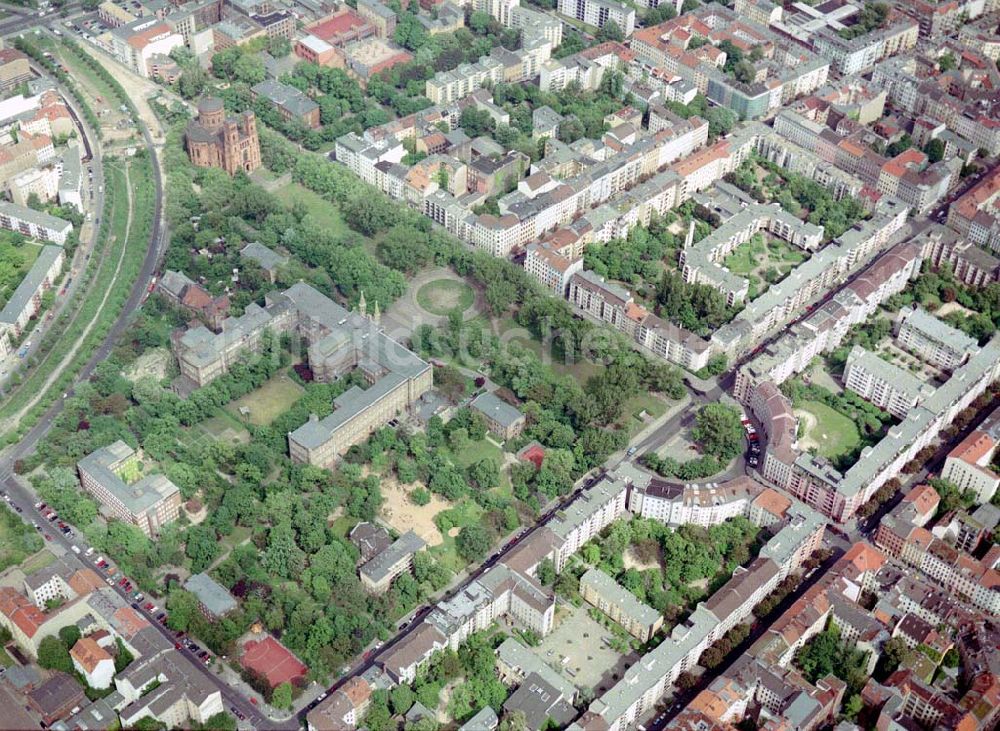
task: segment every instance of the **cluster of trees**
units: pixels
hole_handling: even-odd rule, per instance
[[[759,47],[754,47],[748,57],[744,58],[742,50],[731,41],[726,39],[719,44],[718,48],[727,54],[723,71],[742,83],[749,84],[754,80],[756,73],[753,62],[762,59],[762,53]]]
[[[692,436],[702,447],[705,453],[714,456],[724,463],[734,458],[744,450],[745,438],[740,409],[720,403],[712,403],[704,406],[697,413]]]
[[[860,324],[852,326],[839,346],[832,352],[828,358],[829,363],[838,371],[842,371],[846,366],[847,359],[852,348],[856,345],[860,346],[871,352],[875,352],[883,341],[892,334],[892,323],[887,317],[877,316]]]
[[[837,238],[866,215],[860,201],[849,196],[836,201],[828,189],[806,176],[783,169],[753,153],[736,171],[727,175],[725,179],[761,202],[777,201],[784,209],[797,216],[801,216],[808,211],[808,222],[823,226],[827,240]],[[758,181],[757,174],[758,167],[768,172],[763,181]]]
[[[692,525],[685,525],[673,531],[655,520],[641,519],[611,524],[600,536],[582,547],[580,556],[584,562],[603,569],[640,600],[665,614],[668,621],[677,621],[684,611],[728,579],[737,566],[747,564],[760,548],[760,529],[741,516],[706,529]],[[644,570],[624,568],[624,554],[629,549],[641,562],[663,566]]]
[[[842,28],[838,32],[841,37],[848,40],[865,35],[884,26],[888,18],[890,9],[887,3],[880,2],[867,2],[858,15],[857,22],[852,25]]]
[[[685,119],[695,115],[709,122],[709,141],[713,142],[719,137],[728,134],[734,127],[739,120],[738,115],[730,109],[717,105],[710,105],[707,98],[700,93],[687,105],[674,101],[668,101],[663,104],[671,111]]]
[[[735,310],[727,304],[725,297],[719,290],[709,285],[685,282],[682,275],[675,271],[664,271],[655,294],[659,315],[679,326],[703,336],[707,335],[731,320],[735,314]]]
[[[893,158],[912,147],[914,143],[911,137],[907,133],[903,133],[899,139],[891,143],[886,147],[885,152],[886,157]]]
[[[738,624],[727,632],[710,646],[703,651],[699,659],[699,665],[710,670],[714,669],[721,665],[732,652],[749,637],[752,627],[748,624]]]
[[[500,715],[508,690],[497,677],[495,649],[507,636],[502,633],[491,634],[486,631],[472,635],[455,651],[449,649],[443,650],[433,656],[426,669],[422,671],[411,685],[400,685],[389,691],[374,691],[363,725],[373,731],[387,731],[398,727],[393,717],[404,715],[417,701],[433,712],[441,705],[441,692],[447,684],[453,688],[446,709],[449,717],[460,724],[488,706]],[[426,731],[422,725],[417,731]],[[433,724],[430,731],[437,727]]]
[[[425,434],[401,429],[382,428],[376,431],[366,443],[352,447],[345,456],[346,464],[342,469],[360,477],[360,465],[367,464],[375,474],[393,474],[402,485],[419,484],[411,498],[418,503],[425,503],[430,499],[421,492],[424,485],[431,492],[455,503],[469,496],[487,513],[482,520],[499,533],[513,530],[519,524],[516,510],[511,502],[493,491],[500,483],[500,471],[495,461],[489,457],[473,462],[464,470],[455,463],[453,455],[458,454],[472,441],[480,441],[486,437],[486,425],[481,416],[463,407],[445,425],[438,416],[431,417]],[[366,505],[364,511],[352,510],[350,502],[347,512],[360,519],[371,520],[376,506]],[[377,489],[378,480],[373,473],[364,479],[373,483],[369,495]]]
[[[0,546],[0,570],[19,564],[28,556],[40,550],[44,544],[40,534],[5,505],[0,508],[0,533],[4,535],[4,540]]]
[[[603,77],[600,87],[593,91],[583,91],[574,85],[557,92],[544,92],[538,86],[530,84],[497,84],[493,90],[494,102],[503,107],[510,115],[510,126],[500,125],[493,130],[493,137],[501,144],[523,152],[535,160],[541,156],[543,147],[532,139],[532,111],[542,106],[548,106],[566,118],[560,126],[558,136],[561,141],[570,143],[582,137],[599,137],[607,128],[603,118],[621,108],[624,95],[622,74],[609,72]],[[566,48],[565,41],[560,48]]]
[[[661,476],[669,478],[675,478],[682,481],[690,481],[702,479],[713,476],[721,471],[725,465],[712,455],[704,455],[682,462],[670,456],[661,457],[654,452],[647,452],[641,456],[640,461],[643,465]]]
[[[637,295],[645,297],[652,293],[646,291],[646,283],[655,282],[661,275],[664,260],[676,261],[678,243],[675,236],[660,221],[653,221],[648,228],[638,227],[631,230],[626,239],[616,239],[605,244],[595,243],[588,245],[584,253],[585,268],[602,277],[627,283],[638,288]]]
[[[953,271],[948,265],[935,270],[926,262],[923,271],[907,288],[904,292],[893,296],[885,304],[891,309],[897,309],[915,302],[928,309],[935,310],[943,303],[956,302],[971,312],[956,311],[942,317],[944,321],[983,343],[992,336],[1000,325],[1000,284],[992,283],[976,288],[968,287],[954,277]]]
[[[881,506],[888,502],[893,497],[900,486],[900,481],[896,478],[892,478],[882,485],[868,501],[858,509],[857,514],[863,518],[868,518],[875,514]],[[904,472],[909,472],[904,467]]]
[[[951,481],[941,478],[930,478],[927,483],[937,492],[940,499],[936,515],[941,516],[958,509],[971,509],[975,504],[976,492],[969,490],[964,491]]]
[[[646,452],[640,459],[643,465],[665,477],[672,477],[685,481],[701,479],[717,474],[735,457],[743,451],[745,437],[742,425],[740,412],[732,407],[717,403],[703,406],[696,417],[696,423],[692,433],[693,438],[701,445],[703,452],[702,456],[681,462],[670,456],[661,457],[654,452]]]
[[[0,306],[5,305],[8,299],[8,294],[13,292],[17,287],[30,267],[28,252],[24,247],[26,240],[22,235],[4,230],[0,235],[0,293]]]
[[[825,630],[810,640],[795,654],[794,662],[809,682],[814,684],[823,677],[833,675],[848,684],[845,695],[847,699],[843,710],[844,716],[855,717],[862,707],[860,693],[868,678],[866,653],[842,640],[840,630],[831,618]]]
[[[758,618],[764,618],[778,607],[792,592],[796,590],[802,578],[799,574],[789,574],[776,586],[774,590],[765,597],[754,607],[753,612],[754,616]]]

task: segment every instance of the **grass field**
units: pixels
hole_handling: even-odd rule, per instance
[[[648,393],[642,393],[630,399],[625,403],[624,412],[625,425],[631,434],[637,433],[650,421],[662,416],[666,411],[667,405],[663,400]],[[646,420],[643,420],[640,415],[646,411]]]
[[[55,555],[48,550],[42,549],[22,562],[19,566],[25,575],[29,575],[50,565],[55,561]]]
[[[201,442],[223,442],[231,444],[247,444],[251,437],[242,422],[223,408],[219,408],[215,415],[191,427],[180,430],[177,436],[179,442],[189,447]]]
[[[800,420],[800,430],[799,447],[805,450],[814,449],[820,455],[831,459],[851,451],[860,443],[861,438],[857,428],[852,420],[823,403],[816,401],[804,401],[796,405],[795,411]]]
[[[470,441],[458,454],[451,452],[451,457],[454,463],[461,468],[465,468],[486,458],[493,459],[499,469],[503,464],[502,450],[486,439],[475,442]]]
[[[225,407],[226,411],[240,421],[244,419],[239,410],[245,407],[250,411],[247,419],[251,424],[262,426],[270,424],[273,420],[290,408],[303,392],[302,388],[283,373],[272,378],[258,389],[232,402]]]
[[[432,556],[448,569],[456,573],[462,571],[468,566],[468,562],[458,554],[453,533],[457,533],[457,529],[479,522],[483,513],[483,509],[471,499],[467,498],[452,508],[438,514],[437,519],[445,519],[443,523],[436,521],[440,525],[450,525],[450,530],[442,531],[442,543],[428,549]]]
[[[763,275],[771,269],[772,281],[777,281],[786,276],[792,270],[808,258],[806,253],[780,239],[772,238],[769,241],[759,235],[755,235],[748,241],[736,247],[724,260],[722,264],[734,274],[748,278],[750,282],[748,297],[751,301],[768,288],[768,281]]]
[[[418,305],[426,311],[439,316],[445,316],[456,310],[463,312],[473,305],[475,299],[473,290],[468,284],[453,279],[441,278],[427,283],[420,287],[416,295]]]
[[[305,209],[308,219],[329,232],[338,235],[344,235],[350,230],[336,207],[319,195],[297,183],[291,183],[276,190],[275,195],[286,205],[291,208],[294,204],[301,204]]]

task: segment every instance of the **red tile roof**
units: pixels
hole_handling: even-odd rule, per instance
[[[9,619],[29,638],[34,636],[40,627],[47,619],[45,613],[32,603],[27,597],[10,587],[0,587],[0,612]]]

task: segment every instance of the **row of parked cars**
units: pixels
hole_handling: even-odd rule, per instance
[[[761,450],[758,433],[752,423],[747,416],[743,413],[741,420],[748,442],[747,461],[749,466],[754,468],[759,467]]]

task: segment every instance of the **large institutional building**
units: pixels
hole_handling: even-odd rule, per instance
[[[222,100],[214,97],[206,97],[199,102],[197,118],[189,123],[185,135],[186,146],[189,157],[196,166],[221,168],[231,175],[241,170],[249,174],[261,166],[261,153],[254,112],[247,111],[235,117],[226,117]]]
[[[178,487],[162,474],[141,476],[138,453],[120,440],[90,454],[78,462],[78,472],[82,486],[110,511],[115,518],[137,526],[148,536],[156,536],[162,526],[175,520],[178,516],[181,503],[181,496]]]
[[[299,282],[285,291],[266,294],[264,308],[251,302],[242,316],[226,318],[218,335],[203,326],[187,330],[176,339],[174,346],[182,376],[197,386],[202,386],[227,372],[235,362],[261,349],[265,330],[277,334],[295,332],[307,342],[309,364],[316,380],[330,383],[356,367],[364,376],[368,388],[352,387],[335,399],[333,413],[321,419],[315,415],[288,436],[291,459],[297,462],[326,467],[331,465],[352,446],[365,440],[373,430],[401,414],[432,386],[432,366],[380,331],[377,312],[368,318],[363,298],[358,313],[350,312],[310,286]]]

